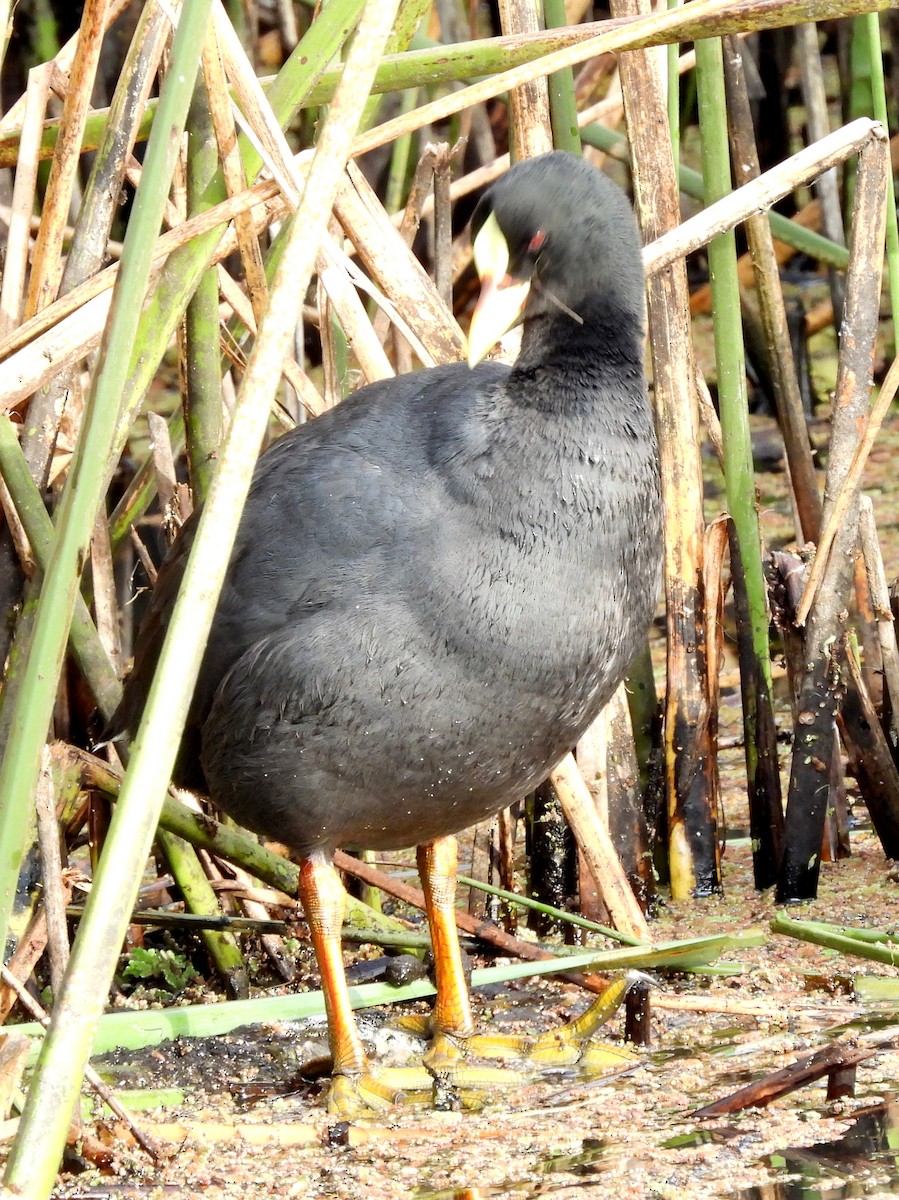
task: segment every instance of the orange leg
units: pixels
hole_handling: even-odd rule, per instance
[[[447,837],[419,846],[417,850],[417,862],[424,892],[434,954],[437,994],[434,1015],[434,1032],[464,1038],[470,1037],[474,1032],[468,992],[463,970],[461,952],[454,915],[454,909],[457,863],[457,845],[455,837]]]
[[[341,933],[345,904],[345,893],[336,870],[330,861],[323,858],[303,859],[300,872],[299,894],[305,911],[320,972],[328,1021],[334,1075],[359,1075],[367,1069],[365,1055],[352,1012],[341,949]]]

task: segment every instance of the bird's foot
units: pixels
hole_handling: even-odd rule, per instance
[[[465,1037],[432,1029],[430,1016],[405,1016],[395,1023],[405,1031],[432,1040],[419,1065],[381,1068],[366,1064],[362,1070],[334,1075],[327,1101],[329,1113],[344,1119],[352,1119],[387,1109],[401,1101],[426,1102],[439,1109],[478,1109],[499,1089],[519,1087],[537,1080],[546,1072],[569,1069],[591,1078],[629,1068],[640,1060],[628,1047],[611,1045],[598,1040],[595,1035],[621,1006],[632,981],[625,977],[611,984],[578,1018],[533,1038],[475,1033]],[[491,1066],[489,1060],[503,1060],[503,1066]]]
[[[401,1099],[403,1094],[401,1090],[396,1090],[375,1074],[367,1070],[361,1073],[343,1074],[336,1074],[332,1077],[327,1097],[327,1107],[329,1114],[347,1120],[376,1111],[382,1111],[391,1107]]]
[[[466,1061],[464,1047],[460,1041],[438,1033],[418,1066],[378,1067],[367,1065],[364,1071],[334,1074],[327,1097],[327,1107],[330,1114],[345,1120],[368,1116],[403,1102],[426,1103],[437,1109],[478,1109],[493,1089],[523,1083],[532,1077],[533,1072],[519,1072],[511,1069],[471,1064]]]
[[[433,1091],[433,1077],[424,1065],[403,1067],[368,1067],[362,1072],[334,1074],[327,1097],[327,1109],[331,1115],[348,1120],[384,1111],[409,1099],[424,1099]]]
[[[427,1017],[400,1017],[401,1028],[422,1037],[432,1036],[432,1044],[422,1061],[434,1078],[467,1093],[472,1090],[484,1090],[532,1081],[545,1071],[572,1068],[585,1075],[596,1076],[629,1067],[640,1059],[631,1049],[599,1042],[595,1036],[622,1004],[632,981],[624,977],[611,985],[575,1020],[541,1034],[537,1038],[488,1034],[474,1034],[464,1038],[431,1029]],[[503,1060],[516,1066],[493,1067],[478,1065],[472,1059]]]
[[[536,1038],[499,1036],[490,1034],[476,1035],[470,1039],[470,1051],[483,1057],[524,1060],[539,1071],[573,1067],[583,1074],[598,1075],[628,1066],[638,1060],[638,1056],[624,1046],[613,1046],[596,1040],[595,1035],[623,1004],[632,981],[621,977],[595,999],[580,1017],[559,1027],[548,1030]]]

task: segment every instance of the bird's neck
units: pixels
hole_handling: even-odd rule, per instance
[[[592,405],[596,394],[610,388],[619,394],[623,383],[629,393],[633,382],[635,394],[643,395],[643,323],[637,315],[611,311],[611,305],[596,302],[582,306],[582,323],[560,311],[543,313],[525,321],[521,349],[508,383],[509,390],[520,403],[542,406],[547,402]]]

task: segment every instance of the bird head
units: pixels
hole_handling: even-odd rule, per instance
[[[546,314],[583,325],[597,296],[604,297],[642,322],[644,286],[639,236],[631,207],[624,193],[600,171],[570,153],[552,152],[516,164],[483,195],[472,217],[471,228],[474,263],[481,281],[481,292],[470,324],[468,363],[472,367],[482,360],[499,339],[519,322]]]

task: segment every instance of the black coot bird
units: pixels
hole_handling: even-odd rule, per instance
[[[261,457],[246,507],[194,697],[175,778],[203,789],[240,823],[289,845],[301,859],[301,893],[322,975],[333,1059],[332,1105],[346,1112],[367,1065],[349,1005],[340,947],[343,889],[331,860],[335,848],[394,849],[416,844],[438,969],[434,1033],[465,1039],[473,1030],[452,912],[456,832],[491,815],[538,784],[578,739],[617,687],[647,628],[657,596],[661,559],[661,509],[656,441],[643,371],[643,276],[637,227],[625,195],[601,173],[572,155],[552,153],[516,165],[484,195],[473,216],[474,253],[483,288],[471,327],[471,363],[479,361],[506,330],[523,319],[523,341],[516,366],[453,364],[365,387],[332,411],[282,437]],[[122,708],[122,724],[136,726],[192,534],[188,524],[161,575]]]

